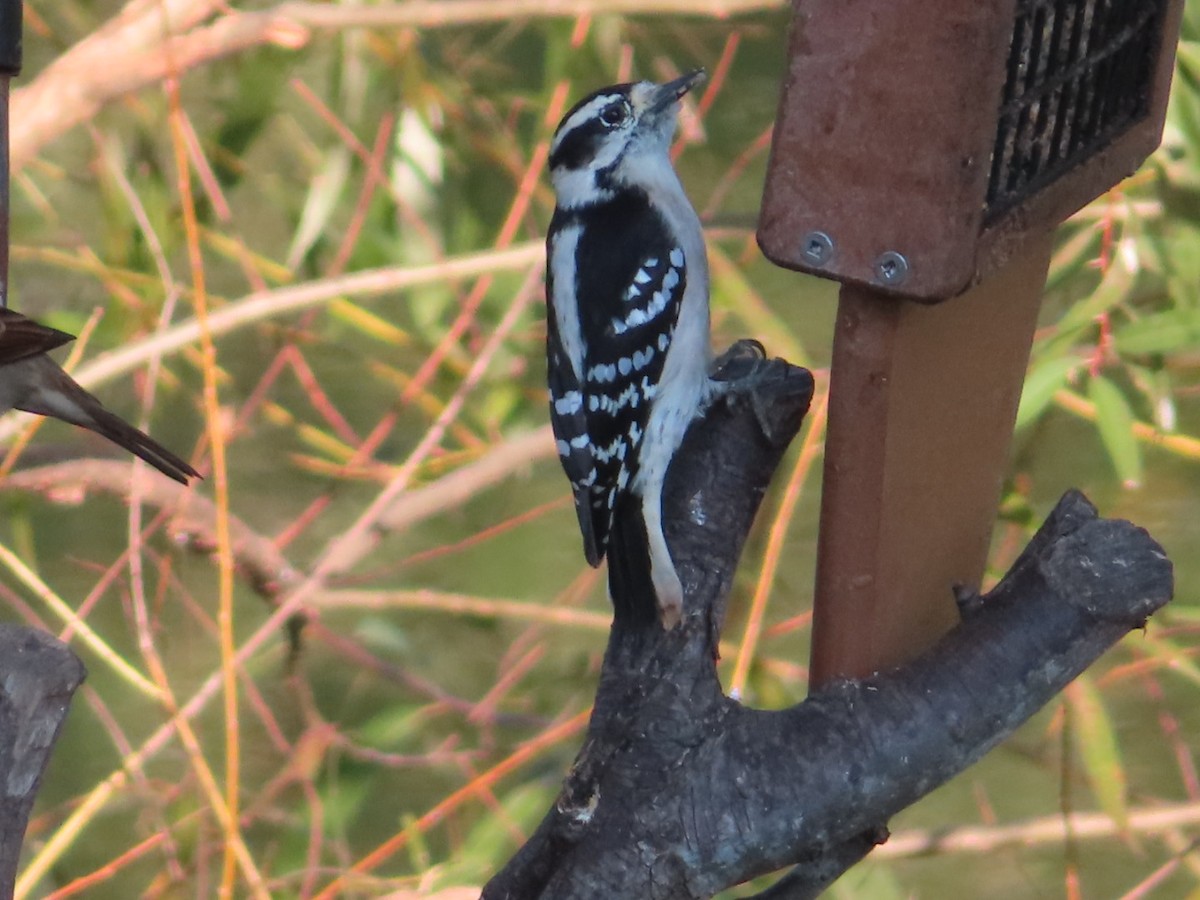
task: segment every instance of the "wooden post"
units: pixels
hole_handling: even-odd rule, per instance
[[[927,647],[958,620],[951,586],[979,587],[1007,463],[1011,435],[1049,260],[1049,237],[1040,246],[954,302],[933,306],[904,302],[852,284],[841,289],[833,355],[814,612],[810,682],[820,684],[836,676],[855,677],[901,663]]]

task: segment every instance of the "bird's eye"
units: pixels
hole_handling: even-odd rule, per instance
[[[610,128],[615,128],[624,125],[629,117],[629,110],[627,105],[623,102],[610,104],[601,110],[599,117],[601,122],[606,126]]]

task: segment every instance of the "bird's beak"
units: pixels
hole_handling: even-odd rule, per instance
[[[650,112],[657,113],[670,107],[696,85],[702,82],[707,77],[704,69],[700,68],[664,84],[657,85],[649,105]]]

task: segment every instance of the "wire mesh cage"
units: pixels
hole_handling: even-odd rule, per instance
[[[986,197],[986,218],[991,221],[1108,144],[1148,115],[1154,70],[1152,65],[1159,45],[1166,0],[1126,0],[1122,2],[1059,0],[1020,0],[1012,33]]]

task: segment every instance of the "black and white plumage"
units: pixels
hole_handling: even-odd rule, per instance
[[[614,519],[627,503],[640,502],[639,533],[621,536],[622,556],[642,554],[645,564],[623,560],[621,593],[655,596],[647,605],[670,628],[682,615],[683,590],[662,531],[661,494],[667,468],[687,429],[708,398],[710,360],[707,260],[700,223],[668,158],[679,99],[704,76],[699,70],[667,84],[644,82],[606,87],[582,100],[563,118],[551,145],[550,169],[558,203],[547,238],[548,361],[551,419],[561,461],[573,488],[586,558],[598,566],[608,550]],[[616,600],[616,574],[610,561],[610,586]]]
[[[74,339],[72,335],[46,326],[8,309],[0,307],[0,413],[13,409],[56,418],[91,430],[135,454],[171,478],[185,484],[190,477],[199,477],[194,468],[148,436],[102,406],[98,400],[79,385],[47,355],[46,351]]]

